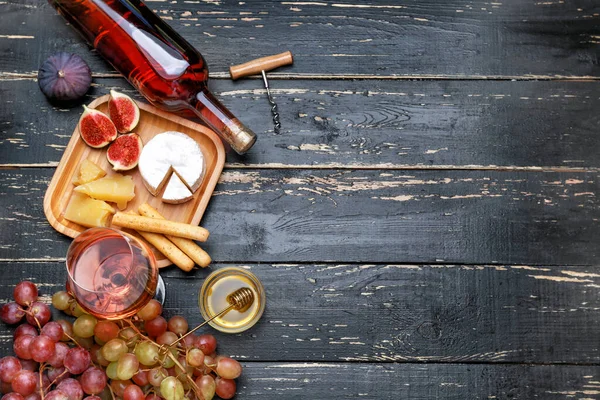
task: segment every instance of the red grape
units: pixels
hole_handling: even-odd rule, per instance
[[[31,371],[25,370],[21,370],[12,378],[11,384],[13,391],[18,393],[24,396],[26,396],[34,392],[36,387],[36,380],[39,376],[35,373]]]
[[[10,383],[7,383],[0,380],[0,392],[4,394],[7,394],[12,392],[12,388]]]
[[[148,378],[148,372],[140,369],[133,377],[132,379],[136,385],[140,386],[144,386],[149,383]]]
[[[57,322],[52,321],[45,324],[41,330],[41,334],[43,334],[49,337],[55,342],[59,342],[61,339],[63,335],[63,329],[61,324]]]
[[[137,316],[141,319],[145,321],[154,319],[159,316],[162,312],[162,305],[156,300],[152,298],[139,312],[138,310]]]
[[[72,337],[76,340],[75,341],[79,344],[79,346],[85,349],[90,350],[91,348],[94,344],[94,340],[92,337],[84,338],[83,338],[76,335]]]
[[[25,397],[24,400],[41,400],[41,397],[39,393],[35,392]]]
[[[0,359],[0,378],[3,382],[10,383],[15,375],[19,372],[22,368],[20,361],[15,357],[7,356]]]
[[[38,362],[44,362],[50,359],[54,355],[55,351],[55,345],[54,341],[45,335],[39,335],[41,336],[34,337],[29,346],[29,350],[31,354],[32,359]]]
[[[86,397],[85,396],[84,400],[102,400],[102,398],[98,396],[94,395],[91,395]]]
[[[91,356],[89,352],[85,349],[80,347],[76,347],[68,350],[67,354],[65,356],[64,361],[64,365],[70,373],[76,375],[80,374],[86,370],[89,366],[91,361]]]
[[[39,363],[36,362],[32,360],[29,360],[19,359],[22,369],[23,369],[35,372],[37,371],[39,367]]]
[[[66,393],[61,390],[56,389],[51,391],[46,394],[44,400],[69,400],[69,399]]]
[[[145,396],[141,388],[138,386],[134,384],[130,384],[124,389],[123,396],[123,400],[144,400]]]
[[[106,386],[107,382],[107,377],[105,373],[102,369],[95,367],[89,367],[81,376],[80,381],[82,389],[85,393],[94,395],[102,392]]]
[[[47,360],[47,363],[54,367],[62,367],[64,363],[64,359],[70,347],[66,344],[61,342],[57,342],[59,343],[55,343],[55,351],[53,355]]]
[[[159,386],[163,379],[168,376],[168,373],[166,369],[162,367],[156,367],[152,369],[147,373],[149,383],[154,386]]]
[[[126,381],[118,380],[114,379],[110,381],[110,386],[116,396],[121,397],[123,396],[124,391],[126,387],[132,384],[132,382],[128,380]]]
[[[226,400],[231,398],[235,395],[236,391],[236,383],[234,380],[217,377],[215,383],[216,381],[216,387],[215,391],[217,395],[221,398]]]
[[[3,396],[2,396],[1,400],[24,400],[24,397],[17,393],[12,392],[8,393]]]
[[[241,364],[237,361],[231,358],[223,357],[218,360],[217,366],[216,370],[217,374],[223,378],[230,379],[235,379],[240,376],[242,372],[242,368]]]
[[[15,339],[22,335],[38,336],[38,330],[34,327],[33,326],[26,323],[23,324],[19,325],[15,330],[13,335],[13,339]]]
[[[188,364],[193,367],[199,367],[204,365],[204,360],[205,356],[203,352],[199,349],[195,348],[191,348],[193,349],[188,350],[186,358]]]
[[[98,321],[94,328],[94,336],[103,343],[105,343],[115,338],[119,335],[119,328],[117,324],[111,321],[102,320]]]
[[[67,396],[69,400],[82,400],[84,395],[82,387],[80,383],[75,379],[71,378],[67,378],[58,384],[56,388],[64,392]]]
[[[210,375],[204,375],[197,378],[195,382],[203,396],[205,400],[210,400],[214,397],[216,388],[216,384],[214,378]]]
[[[169,345],[174,342],[178,339],[178,337],[175,333],[168,331],[167,331],[159,335],[156,339],[157,344],[162,344]]]
[[[67,321],[63,319],[55,321],[60,324],[63,330],[63,334],[60,340],[64,342],[70,341],[71,340],[69,336],[73,337],[74,335],[72,328],[72,324],[68,321]]]
[[[188,330],[188,324],[184,317],[182,316],[174,316],[169,319],[168,323],[168,327],[169,331],[173,332],[178,335],[182,335],[186,333]]]
[[[146,321],[144,324],[144,328],[148,334],[153,337],[157,337],[163,333],[167,330],[167,321],[161,316],[159,316],[154,319]]]
[[[16,285],[13,292],[13,296],[16,302],[20,305],[24,306],[28,306],[34,302],[38,300],[38,292],[37,288],[35,284],[29,281],[23,281]]]
[[[196,344],[197,338],[195,335],[191,334],[186,336],[185,336],[183,340],[182,341],[184,345],[184,347],[189,348],[194,347]]]
[[[53,367],[49,367],[47,370],[48,377],[52,384],[57,384],[64,380],[68,378],[70,378],[71,374],[67,371],[65,367],[59,367],[57,368]]]
[[[33,302],[29,308],[29,312],[26,316],[27,322],[32,325],[36,325],[36,319],[40,326],[44,326],[51,318],[51,311],[48,305],[40,302]]]
[[[217,344],[216,338],[212,335],[208,334],[204,334],[206,335],[202,335],[198,336],[197,340],[196,347],[200,348],[205,355],[208,355],[212,353],[216,350]]]
[[[25,313],[23,309],[15,302],[4,304],[0,310],[0,320],[7,324],[15,324],[21,321]]]
[[[31,360],[32,358],[30,348],[31,342],[38,336],[22,335],[13,341],[13,350],[18,357],[25,360]]]

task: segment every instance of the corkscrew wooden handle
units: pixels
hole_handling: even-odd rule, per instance
[[[268,71],[281,66],[289,65],[293,63],[293,57],[291,51],[286,51],[286,52],[270,56],[255,59],[248,62],[230,67],[230,75],[233,80],[243,77],[255,74],[258,74],[262,71]]]

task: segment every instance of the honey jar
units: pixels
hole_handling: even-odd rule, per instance
[[[237,290],[243,287],[249,288],[254,294],[254,302],[244,309],[238,310],[232,309],[224,315],[216,318],[209,323],[212,327],[222,332],[229,333],[237,333],[242,332],[250,328],[259,320],[263,313],[265,308],[266,300],[264,289],[261,283],[255,275],[245,269],[234,267],[228,267],[216,271],[210,274],[205,280],[200,291],[199,300],[199,305],[202,316],[206,320],[211,318],[230,305],[227,300],[227,296]]]

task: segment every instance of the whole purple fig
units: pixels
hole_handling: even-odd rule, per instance
[[[71,101],[76,100],[82,97],[87,93],[92,81],[91,70],[85,61],[78,55],[64,52],[60,52],[49,57],[42,65],[38,72],[38,82],[41,90],[50,100],[65,101]]]

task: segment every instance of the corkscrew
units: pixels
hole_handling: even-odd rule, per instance
[[[281,66],[289,65],[293,63],[293,57],[290,51],[289,51],[275,55],[252,60],[243,64],[232,66],[230,68],[230,75],[233,80],[250,75],[256,74],[261,71],[269,103],[270,104],[274,127],[274,131],[276,134],[280,134],[281,126],[280,117],[277,105],[274,100],[270,90],[266,72]]]

